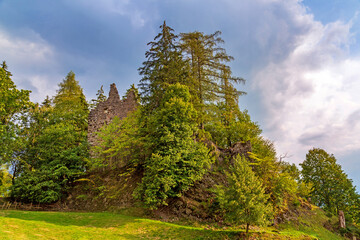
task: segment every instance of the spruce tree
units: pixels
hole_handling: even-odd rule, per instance
[[[108,99],[107,98],[104,93],[103,86],[102,84],[99,90],[98,90],[96,94],[97,98],[96,99],[92,99],[90,105],[89,103],[90,109],[92,109],[96,108],[96,107],[99,103],[104,102]]]
[[[146,111],[151,111],[159,106],[167,85],[171,84],[180,83],[184,84],[187,80],[187,76],[186,65],[182,58],[181,52],[176,40],[179,37],[173,33],[174,31],[171,27],[167,26],[165,21],[160,27],[161,31],[154,39],[154,41],[149,42],[150,49],[145,53],[146,60],[143,64],[143,66],[139,68],[139,74],[143,76],[139,84],[143,103],[146,107]]]

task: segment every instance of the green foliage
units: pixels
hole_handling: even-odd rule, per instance
[[[88,156],[87,129],[88,106],[81,88],[75,78],[75,74],[71,71],[60,85],[59,83],[59,89],[52,103],[47,97],[42,106],[37,105],[29,112],[24,120],[27,126],[22,133],[23,148],[19,150],[18,158],[13,161],[13,170],[14,180],[11,193],[12,198],[25,202],[46,203],[57,201],[67,193],[69,185],[85,173],[85,163]]]
[[[221,207],[225,212],[226,219],[231,222],[241,224],[247,224],[247,232],[249,225],[260,224],[266,223],[271,212],[271,206],[267,204],[268,198],[262,185],[260,179],[256,177],[249,164],[245,159],[238,156],[235,160],[234,164],[227,173],[228,186],[218,186],[217,191],[217,197]]]
[[[4,167],[0,167],[0,197],[8,197],[9,193],[9,189],[11,185],[12,176],[9,173],[6,166],[2,166]]]
[[[42,203],[50,203],[58,201],[61,197],[62,191],[61,193],[62,187],[61,180],[57,181],[63,176],[59,175],[62,171],[57,171],[57,169],[51,169],[43,167],[41,170],[23,172],[21,177],[19,177],[15,183],[11,188],[11,194],[19,201],[25,202]]]
[[[110,124],[104,126],[98,133],[98,144],[92,148],[94,155],[91,164],[91,169],[94,169],[107,166],[111,168],[114,168],[130,164],[133,165],[144,161],[144,142],[139,130],[141,109],[139,107],[137,110],[121,120],[117,117],[114,118]]]
[[[261,130],[258,124],[251,121],[249,114],[246,110],[242,111],[239,110],[238,107],[231,109],[224,103],[220,103],[213,107],[213,112],[209,112],[208,115],[211,120],[205,123],[205,130],[211,134],[212,139],[218,146],[223,148],[230,147],[235,143],[243,141],[249,141],[253,142],[254,139],[258,138],[261,132]]]
[[[245,82],[245,80],[241,78],[232,76],[230,68],[226,63],[232,61],[233,57],[229,56],[221,45],[224,41],[220,37],[221,33],[220,31],[207,35],[201,32],[181,33],[180,45],[185,59],[189,64],[190,73],[189,84],[190,92],[192,95],[194,106],[199,113],[198,120],[201,128],[204,128],[204,123],[208,120],[206,115],[211,105],[221,100],[228,106],[232,104],[237,105],[237,97],[245,92],[236,91],[233,85],[235,83]]]
[[[209,166],[211,159],[208,149],[201,142],[197,142],[194,138],[194,134],[196,131],[196,113],[190,101],[190,96],[187,86],[176,84],[168,87],[164,95],[161,107],[158,108],[148,120],[149,125],[148,128],[149,133],[146,140],[151,146],[153,153],[145,162],[145,172],[141,183],[135,193],[136,197],[144,201],[145,205],[151,208],[155,208],[166,203],[167,198],[179,196],[197,181],[201,179]]]
[[[0,143],[0,163],[6,163],[11,161],[13,151],[18,148],[18,133],[21,128],[19,125],[19,120],[21,116],[32,104],[29,99],[30,91],[24,90],[18,90],[15,85],[11,78],[11,73],[7,70],[7,66],[4,61],[0,67]]]
[[[139,74],[143,76],[139,84],[141,91],[142,101],[145,106],[144,111],[148,113],[159,106],[166,88],[168,84],[183,83],[188,80],[187,67],[184,61],[183,61],[179,46],[176,42],[177,36],[173,33],[174,31],[171,27],[167,26],[165,21],[160,27],[161,31],[154,39],[154,41],[148,43],[150,49],[144,54],[147,60],[143,62],[143,66],[139,68]]]
[[[107,168],[111,169],[118,168],[125,166],[136,165],[139,163],[143,163],[146,157],[147,152],[144,146],[145,145],[141,130],[143,123],[141,122],[142,118],[143,108],[139,105],[136,110],[130,113],[124,118],[120,120],[118,117],[114,117],[110,123],[103,126],[97,134],[98,136],[98,143],[91,148],[92,153],[92,158],[89,164],[89,169],[94,170],[101,168]],[[125,98],[132,92],[135,97],[135,102],[140,103],[138,90],[133,84],[127,91],[124,97]]]
[[[303,177],[303,181],[312,185],[310,196],[313,203],[323,208],[330,213],[337,214],[339,210],[343,210],[346,214],[350,214],[353,216],[353,220],[359,222],[359,208],[359,195],[357,194],[352,182],[343,171],[333,155],[328,153],[322,149],[316,148],[312,148],[306,156],[306,160],[301,164],[302,169],[301,173]]]
[[[132,84],[129,89],[128,88],[124,97],[123,95],[123,98],[127,98],[127,97],[130,93],[131,91],[134,95],[136,103],[140,104],[141,99],[140,98],[140,94],[138,90],[138,88],[136,88],[134,84]]]
[[[89,103],[90,109],[92,109],[96,108],[96,107],[99,103],[104,102],[108,99],[107,98],[104,94],[103,86],[102,84],[99,90],[98,90],[96,95],[97,97],[96,99],[92,99],[90,105]]]
[[[273,206],[275,215],[287,210],[290,202],[296,199],[297,190],[296,171],[294,168],[296,166],[291,166],[283,162],[277,160],[275,148],[272,142],[261,137],[257,137],[253,139],[253,153],[250,154],[250,158],[252,159],[252,163],[253,169],[256,174],[261,180],[265,188],[265,192],[270,195],[270,201]]]

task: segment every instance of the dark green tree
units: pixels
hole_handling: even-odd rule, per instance
[[[153,114],[149,120],[148,131],[146,142],[151,145],[148,148],[153,150],[152,154],[145,162],[145,172],[141,183],[137,189],[135,194],[137,198],[141,199],[149,208],[155,208],[166,203],[167,198],[172,197],[179,197],[185,191],[189,189],[196,181],[200,180],[207,170],[211,162],[211,158],[208,148],[202,143],[195,140],[195,134],[197,130],[196,117],[196,112],[190,101],[191,97],[187,87],[178,83],[177,84],[168,86],[164,95],[160,106]]]
[[[145,111],[151,111],[159,106],[166,88],[168,84],[180,83],[184,84],[187,80],[187,71],[185,62],[183,61],[180,49],[176,42],[177,36],[173,33],[174,31],[171,27],[167,26],[165,21],[160,27],[161,31],[154,39],[154,41],[149,42],[150,49],[145,54],[146,60],[143,64],[143,66],[139,68],[139,74],[142,75],[139,86],[141,91],[142,101],[145,106]]]

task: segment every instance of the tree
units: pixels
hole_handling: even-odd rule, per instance
[[[220,37],[221,31],[217,31],[214,33],[209,35],[199,32],[184,33],[180,34],[181,38],[181,46],[185,59],[189,62],[190,66],[191,79],[190,84],[190,91],[193,96],[194,107],[200,112],[198,121],[201,128],[204,128],[204,125],[207,108],[209,103],[213,103],[221,99],[228,101],[232,98],[236,98],[245,92],[238,91],[233,87],[233,83],[244,82],[244,79],[232,76],[230,68],[226,63],[232,61],[234,59],[226,53],[225,49],[219,46],[224,42]]]
[[[102,87],[98,90],[96,95],[97,97],[96,99],[92,99],[90,104],[88,105],[90,105],[90,109],[92,109],[96,108],[96,107],[99,103],[104,102],[108,99],[107,98],[104,93],[103,86],[103,85],[100,86]]]
[[[0,162],[3,163],[9,162],[12,158],[13,150],[17,148],[16,143],[17,145],[18,131],[20,130],[19,121],[20,118],[23,113],[32,106],[32,104],[29,99],[30,91],[26,90],[18,90],[15,85],[11,78],[11,73],[7,70],[7,66],[4,61],[0,67],[0,143]]]
[[[143,137],[141,137],[139,126],[141,125],[140,120],[141,109],[137,109],[125,118],[120,120],[117,116],[112,120],[110,124],[104,126],[98,133],[98,144],[92,148],[95,157],[92,160],[92,169],[103,167],[118,168],[122,166],[136,165],[138,163],[143,163],[145,158]]]
[[[265,193],[261,182],[255,175],[248,163],[244,158],[237,156],[232,167],[230,167],[230,171],[226,172],[228,184],[227,186],[221,185],[216,189],[217,196],[221,209],[223,209],[227,220],[234,223],[242,223],[246,224],[246,233],[248,235],[249,225],[256,224],[262,224],[266,222],[270,212],[271,212],[271,207],[267,203],[268,197]]]
[[[358,201],[359,195],[357,194],[352,182],[343,171],[340,165],[336,163],[336,159],[333,154],[328,154],[325,150],[318,148],[313,148],[307,153],[305,161],[300,165],[302,168],[301,172],[304,182],[311,184],[312,188],[310,194],[312,202],[318,206],[333,214],[337,214],[340,209],[346,212],[353,207],[354,203]]]
[[[1,168],[0,166],[0,197],[8,197],[9,189],[9,188],[11,185],[11,176],[7,170],[7,168],[6,166],[2,166]]]
[[[195,134],[197,130],[196,121],[196,113],[190,101],[190,93],[186,86],[178,84],[168,86],[164,95],[160,106],[149,119],[146,142],[151,145],[147,147],[153,150],[152,154],[145,162],[145,172],[141,183],[135,192],[135,196],[139,199],[143,200],[146,205],[151,208],[156,208],[161,205],[166,205],[167,198],[172,197],[179,197],[183,192],[187,190],[197,181],[201,179],[207,170],[211,162],[211,158],[208,148],[202,143],[195,140]]]
[[[11,196],[19,201],[30,202],[45,203],[54,202],[60,199],[67,194],[71,183],[84,174],[85,166],[88,156],[87,131],[88,106],[84,95],[81,88],[75,78],[75,74],[71,71],[59,85],[59,89],[51,104],[47,99],[30,117],[31,128],[29,132],[30,140],[24,153],[20,160],[23,167],[14,182],[12,189]]]
[[[161,31],[154,39],[154,41],[148,43],[150,49],[144,54],[147,60],[143,62],[143,66],[139,68],[139,74],[143,76],[139,83],[143,104],[145,104],[145,111],[151,112],[151,111],[159,106],[167,85],[178,83],[184,83],[187,79],[186,65],[182,58],[180,49],[176,42],[177,36],[173,33],[174,31],[171,27],[167,26],[165,21],[160,27]]]

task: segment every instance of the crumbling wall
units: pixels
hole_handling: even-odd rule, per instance
[[[110,89],[109,96],[107,100],[98,104],[97,107],[90,112],[88,120],[88,140],[91,145],[96,145],[97,139],[96,131],[97,133],[103,125],[110,123],[115,116],[119,117],[121,119],[127,116],[128,114],[136,109],[138,104],[136,100],[135,94],[132,90],[126,95],[124,99],[121,100],[119,96],[118,91],[114,83],[110,85]]]

